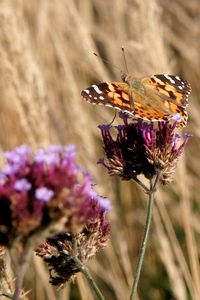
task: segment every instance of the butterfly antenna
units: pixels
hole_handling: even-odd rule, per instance
[[[126,58],[125,51],[124,47],[121,48],[122,52],[124,61],[125,68],[127,73],[128,73],[128,67]]]
[[[122,70],[118,67],[114,65],[110,62],[102,57],[98,54],[93,51],[92,50],[92,54],[99,58],[103,61],[108,65],[112,66],[112,67],[116,68],[116,69],[121,71]]]

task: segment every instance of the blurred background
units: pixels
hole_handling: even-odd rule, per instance
[[[200,270],[199,266],[200,244],[200,133],[200,4],[199,0],[184,1],[180,0],[116,0],[105,1],[97,0],[28,0],[0,0],[0,143],[1,151],[7,150],[24,143],[36,148],[53,143],[77,145],[79,161],[94,174],[97,192],[112,199],[113,209],[109,216],[112,223],[112,233],[107,247],[90,263],[89,267],[106,299],[122,300],[129,298],[132,276],[138,253],[146,215],[147,197],[134,182],[122,182],[117,178],[109,177],[104,169],[96,163],[103,153],[98,124],[108,123],[112,120],[114,113],[112,109],[104,107],[91,105],[81,99],[81,90],[93,84],[108,80],[115,81],[120,80],[120,71],[125,69],[121,48],[124,45],[129,73],[137,77],[141,77],[161,73],[180,75],[191,83],[192,91],[190,98],[188,126],[182,131],[191,133],[192,137],[189,142],[175,172],[174,181],[170,186],[160,187],[156,194],[156,201],[152,227],[138,292],[138,300],[162,300],[167,299],[190,300],[200,300]],[[29,273],[26,277],[26,290],[32,289],[26,299],[64,300],[93,299],[90,289],[82,274],[78,275],[76,283],[68,283],[64,289],[58,290],[53,289],[48,282],[48,273],[39,258],[34,258]],[[93,55],[93,50],[109,61],[110,65]]]

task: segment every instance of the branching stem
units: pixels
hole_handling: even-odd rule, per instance
[[[96,295],[98,300],[105,300],[105,299],[98,287],[89,271],[87,267],[84,266],[82,262],[81,262],[77,256],[77,247],[76,240],[77,239],[73,238],[73,253],[74,251],[73,259],[80,271],[84,274],[88,281],[92,289]]]

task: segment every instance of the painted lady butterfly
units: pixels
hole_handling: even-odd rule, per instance
[[[188,96],[191,91],[190,83],[178,76],[163,74],[160,75],[155,75],[141,79],[137,79],[129,75],[123,78],[123,82],[111,82],[113,83],[106,82],[95,85],[83,90],[81,94],[83,98],[91,103],[109,106],[132,115],[138,118],[151,121],[159,121],[163,120],[176,119],[182,127],[186,126],[188,117],[186,109],[188,102]]]

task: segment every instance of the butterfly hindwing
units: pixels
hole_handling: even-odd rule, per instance
[[[143,79],[142,82],[145,82],[148,86],[148,84],[154,87],[161,95],[165,95],[168,99],[169,101],[173,102],[177,105],[182,107],[186,107],[188,103],[188,97],[191,91],[191,87],[188,81],[178,76],[169,75],[165,74],[157,74],[159,75],[154,75],[148,78]]]

